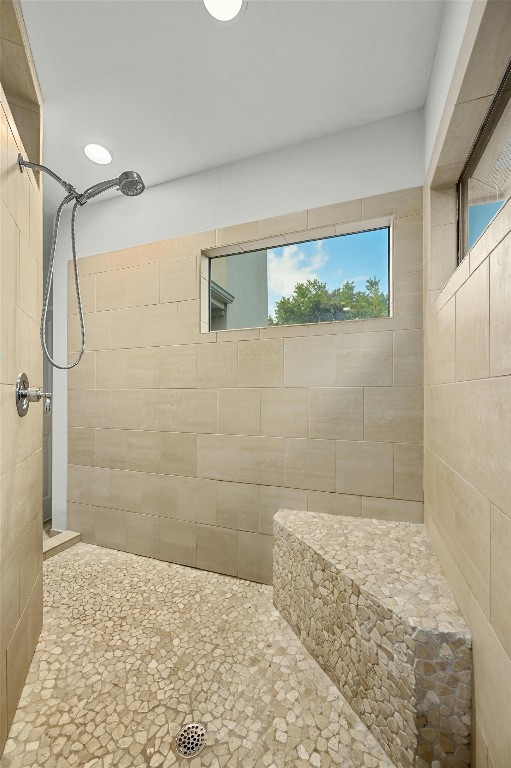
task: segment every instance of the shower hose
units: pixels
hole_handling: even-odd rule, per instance
[[[25,167],[45,172],[66,189],[67,194],[59,206],[56,214],[52,237],[49,259],[48,271],[45,284],[40,332],[41,345],[47,359],[53,367],[62,370],[70,370],[79,364],[85,352],[85,327],[78,272],[75,235],[76,215],[78,205],[82,206],[90,200],[114,187],[129,197],[137,196],[144,191],[145,186],[139,174],[133,171],[125,171],[119,177],[103,181],[88,188],[82,193],[78,193],[75,188],[46,166],[26,160],[20,153],[18,157],[18,164],[21,173]],[[81,349],[75,361],[67,365],[60,365],[52,358],[48,350],[46,332],[47,315],[51,290],[53,281],[55,254],[63,208],[74,199],[75,201],[71,216],[71,236],[74,277],[78,310],[81,332]]]
[[[75,193],[66,196],[58,208],[55,219],[50,252],[48,270],[45,287],[40,331],[41,345],[48,361],[56,368],[62,370],[70,370],[79,364],[85,351],[85,329],[77,263],[75,235],[75,228],[76,212],[78,204]],[[61,365],[53,360],[47,348],[46,327],[48,307],[53,279],[55,253],[61,217],[64,207],[75,198],[71,216],[71,237],[73,266],[78,310],[81,332],[81,349],[75,361],[67,365]]]

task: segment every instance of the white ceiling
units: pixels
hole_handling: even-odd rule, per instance
[[[23,12],[44,99],[44,162],[80,189],[130,168],[139,171],[149,186],[353,126],[360,125],[420,107],[424,104],[444,5],[443,0],[249,0],[245,11],[233,22],[225,24],[212,20],[200,0],[22,0]],[[99,142],[113,150],[114,162],[109,167],[94,166],[82,153],[87,142]],[[45,188],[51,203],[61,195],[59,188],[52,195],[48,181]]]

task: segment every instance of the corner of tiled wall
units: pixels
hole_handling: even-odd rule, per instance
[[[23,148],[3,92],[0,96],[0,433],[0,700],[0,755],[25,681],[42,623],[42,408],[32,407],[24,418],[18,416],[14,401],[14,385],[19,372],[26,372],[32,386],[42,386],[42,364],[38,329],[42,287],[42,211],[41,194],[32,172],[20,174],[16,157]]]
[[[511,558],[511,356],[509,340],[511,336],[511,201],[505,204],[463,260],[457,265],[457,209],[456,184],[509,58],[509,41],[511,34],[511,5],[504,3],[488,3],[474,44],[463,63],[463,73],[458,79],[458,91],[449,94],[446,110],[452,116],[438,151],[438,167],[432,171],[431,189],[425,189],[425,454],[424,469],[425,521],[437,554],[473,637],[474,682],[473,705],[474,710],[472,765],[476,768],[507,768],[511,761],[510,701],[511,679]],[[488,41],[492,40],[490,66]]]

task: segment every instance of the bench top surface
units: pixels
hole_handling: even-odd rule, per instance
[[[357,585],[363,593],[370,595],[395,614],[408,619],[410,623],[420,629],[451,633],[470,634],[432,547],[426,528],[423,524],[366,519],[281,509],[274,518],[276,527],[281,526]]]

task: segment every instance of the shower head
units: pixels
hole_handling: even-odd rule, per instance
[[[125,171],[119,177],[101,182],[89,188],[76,198],[80,205],[84,205],[89,200],[112,188],[116,188],[127,196],[138,196],[144,191],[145,187],[144,183],[140,175],[134,171]]]
[[[45,356],[52,366],[61,370],[69,370],[78,365],[85,352],[85,327],[78,272],[75,236],[75,223],[77,207],[85,204],[91,199],[114,187],[127,196],[138,196],[144,191],[145,185],[140,175],[133,171],[124,171],[119,177],[101,182],[80,193],[69,183],[65,181],[48,167],[24,159],[22,155],[18,154],[18,162],[19,170],[22,174],[25,167],[45,172],[65,188],[67,194],[59,206],[56,214],[50,251],[48,272],[43,299],[43,306],[40,330],[41,343]],[[75,200],[71,215],[71,240],[76,292],[81,330],[81,349],[75,361],[66,365],[61,365],[54,361],[48,351],[46,335],[46,325],[49,300],[53,277],[55,252],[58,238],[59,227],[63,209],[71,200]]]
[[[45,166],[25,160],[20,153],[17,160],[21,173],[25,167],[40,170],[47,173],[64,187],[71,199],[75,199],[80,205],[84,205],[87,201],[112,188],[116,188],[127,196],[139,196],[145,189],[145,185],[140,175],[134,171],[126,171],[121,173],[119,177],[101,182],[89,188],[82,193],[78,193],[72,185],[62,179],[50,169]]]
[[[124,171],[119,177],[118,182],[119,189],[124,195],[131,196],[138,196],[144,191],[145,187],[144,183],[140,175],[134,171]]]

